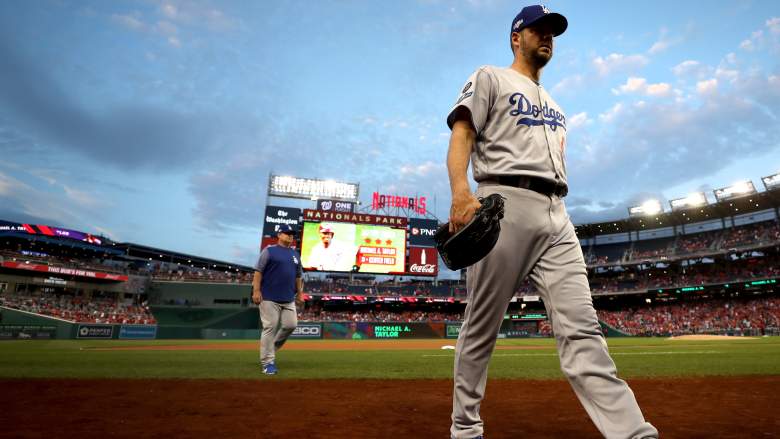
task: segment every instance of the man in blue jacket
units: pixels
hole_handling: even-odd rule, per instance
[[[253,302],[258,305],[262,325],[260,349],[260,359],[264,374],[274,375],[278,372],[275,362],[275,352],[280,349],[297,326],[296,304],[303,307],[303,289],[302,270],[300,254],[292,247],[294,232],[288,225],[281,225],[277,233],[279,244],[268,246],[262,251],[255,267],[252,297]]]

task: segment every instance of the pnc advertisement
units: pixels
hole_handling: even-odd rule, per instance
[[[304,269],[312,271],[358,272],[365,273],[397,273],[402,274],[405,270],[406,230],[376,225],[335,222],[304,222],[301,244],[301,256]]]

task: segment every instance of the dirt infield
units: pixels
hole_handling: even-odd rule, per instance
[[[253,380],[0,380],[4,403],[0,415],[0,438],[229,438],[447,438],[451,405],[451,380],[280,380],[271,378]],[[711,378],[666,380],[656,379],[629,380],[648,419],[660,429],[663,438],[749,438],[775,437],[780,431],[780,421],[776,414],[777,396],[780,392],[780,376],[765,377]],[[488,438],[600,438],[565,381],[490,380],[482,412]]]
[[[420,339],[416,340],[361,340],[356,345],[354,341],[346,340],[327,340],[305,341],[298,340],[286,344],[284,348],[286,351],[295,350],[318,351],[349,350],[422,350],[441,349],[446,346],[454,348],[455,340]],[[218,343],[183,345],[179,344],[163,345],[141,345],[110,347],[102,348],[97,347],[85,349],[92,350],[169,351],[214,350],[259,350],[259,341],[243,343]],[[496,350],[528,350],[551,349],[551,347],[539,346],[496,346]]]

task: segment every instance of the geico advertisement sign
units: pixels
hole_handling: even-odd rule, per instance
[[[321,338],[322,333],[320,325],[298,325],[295,329],[291,335],[291,337],[300,338]]]

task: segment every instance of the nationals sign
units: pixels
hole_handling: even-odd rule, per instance
[[[369,214],[357,213],[346,213],[304,209],[304,221],[315,221],[313,222],[328,221],[358,223],[380,225],[385,225],[393,227],[406,227],[408,218]]]
[[[412,197],[393,195],[385,195],[378,192],[374,192],[372,198],[372,209],[377,210],[387,208],[399,208],[410,209],[419,214],[426,214],[426,197]]]
[[[411,275],[422,276],[436,276],[438,273],[438,254],[436,248],[409,247],[409,263],[407,273]]]

